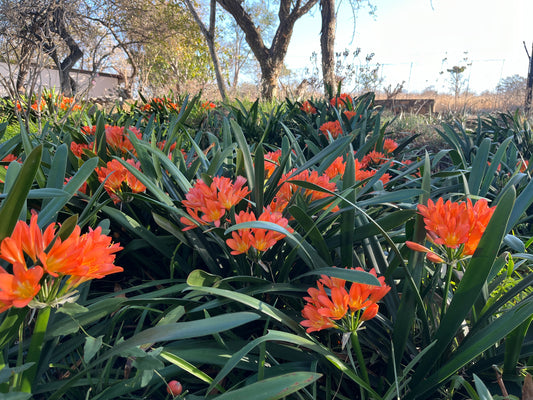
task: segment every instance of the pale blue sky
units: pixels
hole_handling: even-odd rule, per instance
[[[523,44],[525,40],[530,53],[533,40],[533,0],[372,0],[377,7],[376,17],[369,16],[366,8],[360,10],[354,23],[351,9],[347,0],[337,1],[339,7],[336,40],[336,51],[361,47],[362,61],[367,53],[375,52],[374,61],[383,65],[382,73],[387,83],[406,82],[404,87],[410,91],[419,91],[431,85],[442,91],[446,91],[444,77],[438,73],[455,65],[463,65],[464,52],[468,52],[469,66],[464,74],[469,80],[470,89],[477,92],[494,89],[500,79],[515,74],[527,76],[528,60]],[[286,59],[287,66],[293,70],[300,70],[309,65],[311,53],[319,50],[320,14],[317,6],[314,11],[297,22]],[[441,62],[447,56],[447,63]]]

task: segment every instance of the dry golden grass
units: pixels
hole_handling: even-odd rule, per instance
[[[443,94],[432,92],[427,92],[423,93],[401,93],[394,98],[399,99],[435,99],[435,104],[434,111],[439,114],[454,113],[478,114],[481,113],[499,111],[512,111],[517,109],[523,107],[524,99],[520,99],[495,93],[488,92],[480,94],[463,94],[455,98],[455,96],[450,94]],[[377,99],[386,99],[385,94],[377,93],[376,96]]]

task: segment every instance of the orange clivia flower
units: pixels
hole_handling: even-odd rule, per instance
[[[32,109],[39,112],[43,110],[46,106],[46,102],[44,98],[40,98],[40,100],[35,102],[31,105],[31,109]]]
[[[207,101],[203,103],[201,107],[206,110],[210,110],[216,108],[216,106],[213,102]]]
[[[343,113],[349,121],[353,118],[357,116],[357,112],[355,111],[347,110],[343,112]]]
[[[339,156],[328,167],[324,172],[331,180],[337,176],[343,176],[345,171],[346,166],[346,162],[344,161],[342,156]]]
[[[100,227],[85,234],[81,234],[81,229],[78,225],[65,240],[56,235],[58,226],[54,223],[50,224],[43,232],[37,225],[38,216],[34,213],[31,218],[29,225],[23,221],[18,221],[10,237],[4,238],[0,244],[0,257],[12,265],[13,275],[0,268],[0,313],[13,306],[19,308],[27,306],[33,299],[37,297],[46,304],[53,304],[59,294],[64,293],[74,288],[81,283],[93,279],[98,279],[110,274],[123,271],[123,269],[114,265],[115,253],[122,249],[119,244],[111,244],[111,237],[102,234]],[[64,286],[50,283],[65,276],[69,278]],[[41,290],[43,276],[47,290]]]
[[[271,152],[266,153],[264,156],[264,160],[265,178],[269,178],[273,173],[279,164],[279,157],[280,159],[282,153],[281,149],[278,149],[278,150]]]
[[[282,176],[280,180],[280,187],[275,197],[269,207],[271,210],[282,211],[286,208],[295,193],[301,189],[298,185],[289,181],[295,180],[308,182],[327,190],[333,192],[336,190],[337,186],[326,173],[319,175],[317,171],[305,170],[296,175],[293,175],[295,170],[291,170]],[[328,193],[310,189],[302,189],[303,196],[310,201],[314,201],[334,196]],[[334,212],[339,210],[338,205],[331,210]],[[324,208],[328,208],[327,204]]]
[[[27,269],[23,264],[17,262],[13,264],[13,274],[9,274],[2,268],[0,271],[0,302],[3,306],[1,307],[0,312],[4,311],[11,307],[22,308],[29,304],[37,294],[41,288],[40,281],[43,275],[43,268],[39,266]]]
[[[395,151],[398,147],[398,143],[391,139],[388,138],[384,140],[383,147],[384,152],[389,153],[391,153]]]
[[[418,205],[418,211],[423,216],[428,237],[433,243],[454,249],[464,246],[462,255],[472,255],[475,251],[479,242],[496,207],[489,208],[486,199],[479,199],[474,206],[469,198],[466,202],[452,202],[449,200],[445,202],[440,198],[435,204],[432,200],[428,200],[428,205]]]
[[[308,288],[309,297],[304,297],[307,303],[302,310],[303,320],[300,324],[306,328],[308,333],[334,327],[346,332],[355,332],[362,323],[376,316],[378,311],[377,303],[389,292],[390,287],[384,283],[384,277],[377,278],[381,285],[377,286],[353,282],[348,289],[345,280],[341,279],[323,275],[317,282],[317,288]],[[370,273],[377,277],[376,271],[372,269]],[[329,294],[325,291],[326,286],[329,290]],[[355,270],[363,271],[362,267]]]
[[[92,125],[94,126],[84,126],[81,128],[81,132],[86,135],[89,136],[94,136],[96,132],[96,125]]]
[[[331,133],[332,138],[335,139],[340,135],[343,133],[342,128],[340,122],[338,120],[334,121],[326,122],[320,126],[319,130],[327,137],[329,132],[330,135]]]
[[[85,149],[89,150],[93,149],[91,145],[84,143],[79,144],[75,142],[71,142],[70,148],[72,152],[76,157],[81,158],[84,153]]]
[[[192,229],[197,226],[212,223],[218,228],[221,223],[221,219],[225,216],[226,212],[236,205],[247,196],[251,192],[245,184],[247,179],[239,175],[233,183],[228,177],[213,177],[212,182],[209,186],[200,178],[185,196],[186,198],[182,202],[193,221],[185,217],[181,217],[180,221],[187,226],[184,230]]]
[[[129,201],[132,193],[140,193],[145,191],[146,187],[119,161],[116,158],[107,163],[106,167],[100,167],[96,169],[99,181],[104,182],[104,188],[115,204],[116,204],[122,201]],[[140,171],[140,163],[130,159],[125,161],[135,168]]]
[[[353,104],[353,102],[352,98],[349,94],[345,93],[343,93],[338,96],[335,97],[330,100],[330,104],[335,107],[347,107],[348,104]]]
[[[371,151],[363,157],[361,161],[364,166],[364,168],[367,168],[372,165],[380,165],[388,161],[389,159],[386,155],[380,152],[375,151]]]
[[[135,151],[133,145],[128,137],[128,133],[124,127],[106,125],[105,129],[106,139],[107,145],[111,148],[120,152],[125,153],[129,151],[135,154]],[[128,130],[132,132],[139,140],[142,139],[142,135],[138,128],[134,127],[128,127]]]
[[[304,101],[300,107],[300,110],[304,111],[307,114],[316,114],[317,112],[316,108],[307,100],[305,101]]]
[[[227,245],[234,251],[230,253],[235,255],[248,253],[249,249],[253,247],[258,252],[264,252],[275,245],[279,240],[283,239],[286,235],[277,231],[257,228],[237,229],[237,231],[232,231],[232,238],[226,240]],[[237,224],[247,222],[260,221],[271,222],[284,228],[289,232],[293,232],[293,229],[288,226],[288,220],[282,217],[282,213],[266,210],[256,219],[255,213],[248,211],[242,211],[234,217]]]
[[[336,190],[336,186],[335,182],[331,182],[330,177],[325,173],[319,176],[317,171],[305,170],[298,174],[293,176],[295,170],[292,170],[285,174],[284,174],[280,180],[280,187],[273,201],[276,210],[283,211],[289,203],[295,193],[301,189],[298,185],[289,181],[295,180],[306,181],[322,188],[333,192]],[[321,199],[331,197],[334,195],[325,192],[309,189],[302,189],[303,196],[312,202]],[[333,213],[338,210],[337,206],[332,209]]]

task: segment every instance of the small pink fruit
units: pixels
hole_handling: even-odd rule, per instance
[[[179,381],[175,380],[171,380],[173,381],[168,382],[167,387],[167,392],[173,396],[175,397],[181,394],[183,389],[182,386],[182,385]]]

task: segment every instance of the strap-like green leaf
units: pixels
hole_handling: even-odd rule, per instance
[[[288,395],[297,391],[319,379],[323,375],[318,373],[308,372],[293,372],[290,373],[262,380],[239,389],[227,392],[214,398],[214,400],[231,400],[236,399],[259,400],[275,400],[284,398]]]
[[[37,171],[40,166],[42,151],[42,144],[33,149],[25,161],[18,175],[16,183],[9,192],[5,200],[1,203],[0,212],[0,241],[10,235],[16,225],[18,218],[25,203],[26,198],[34,181]]]

